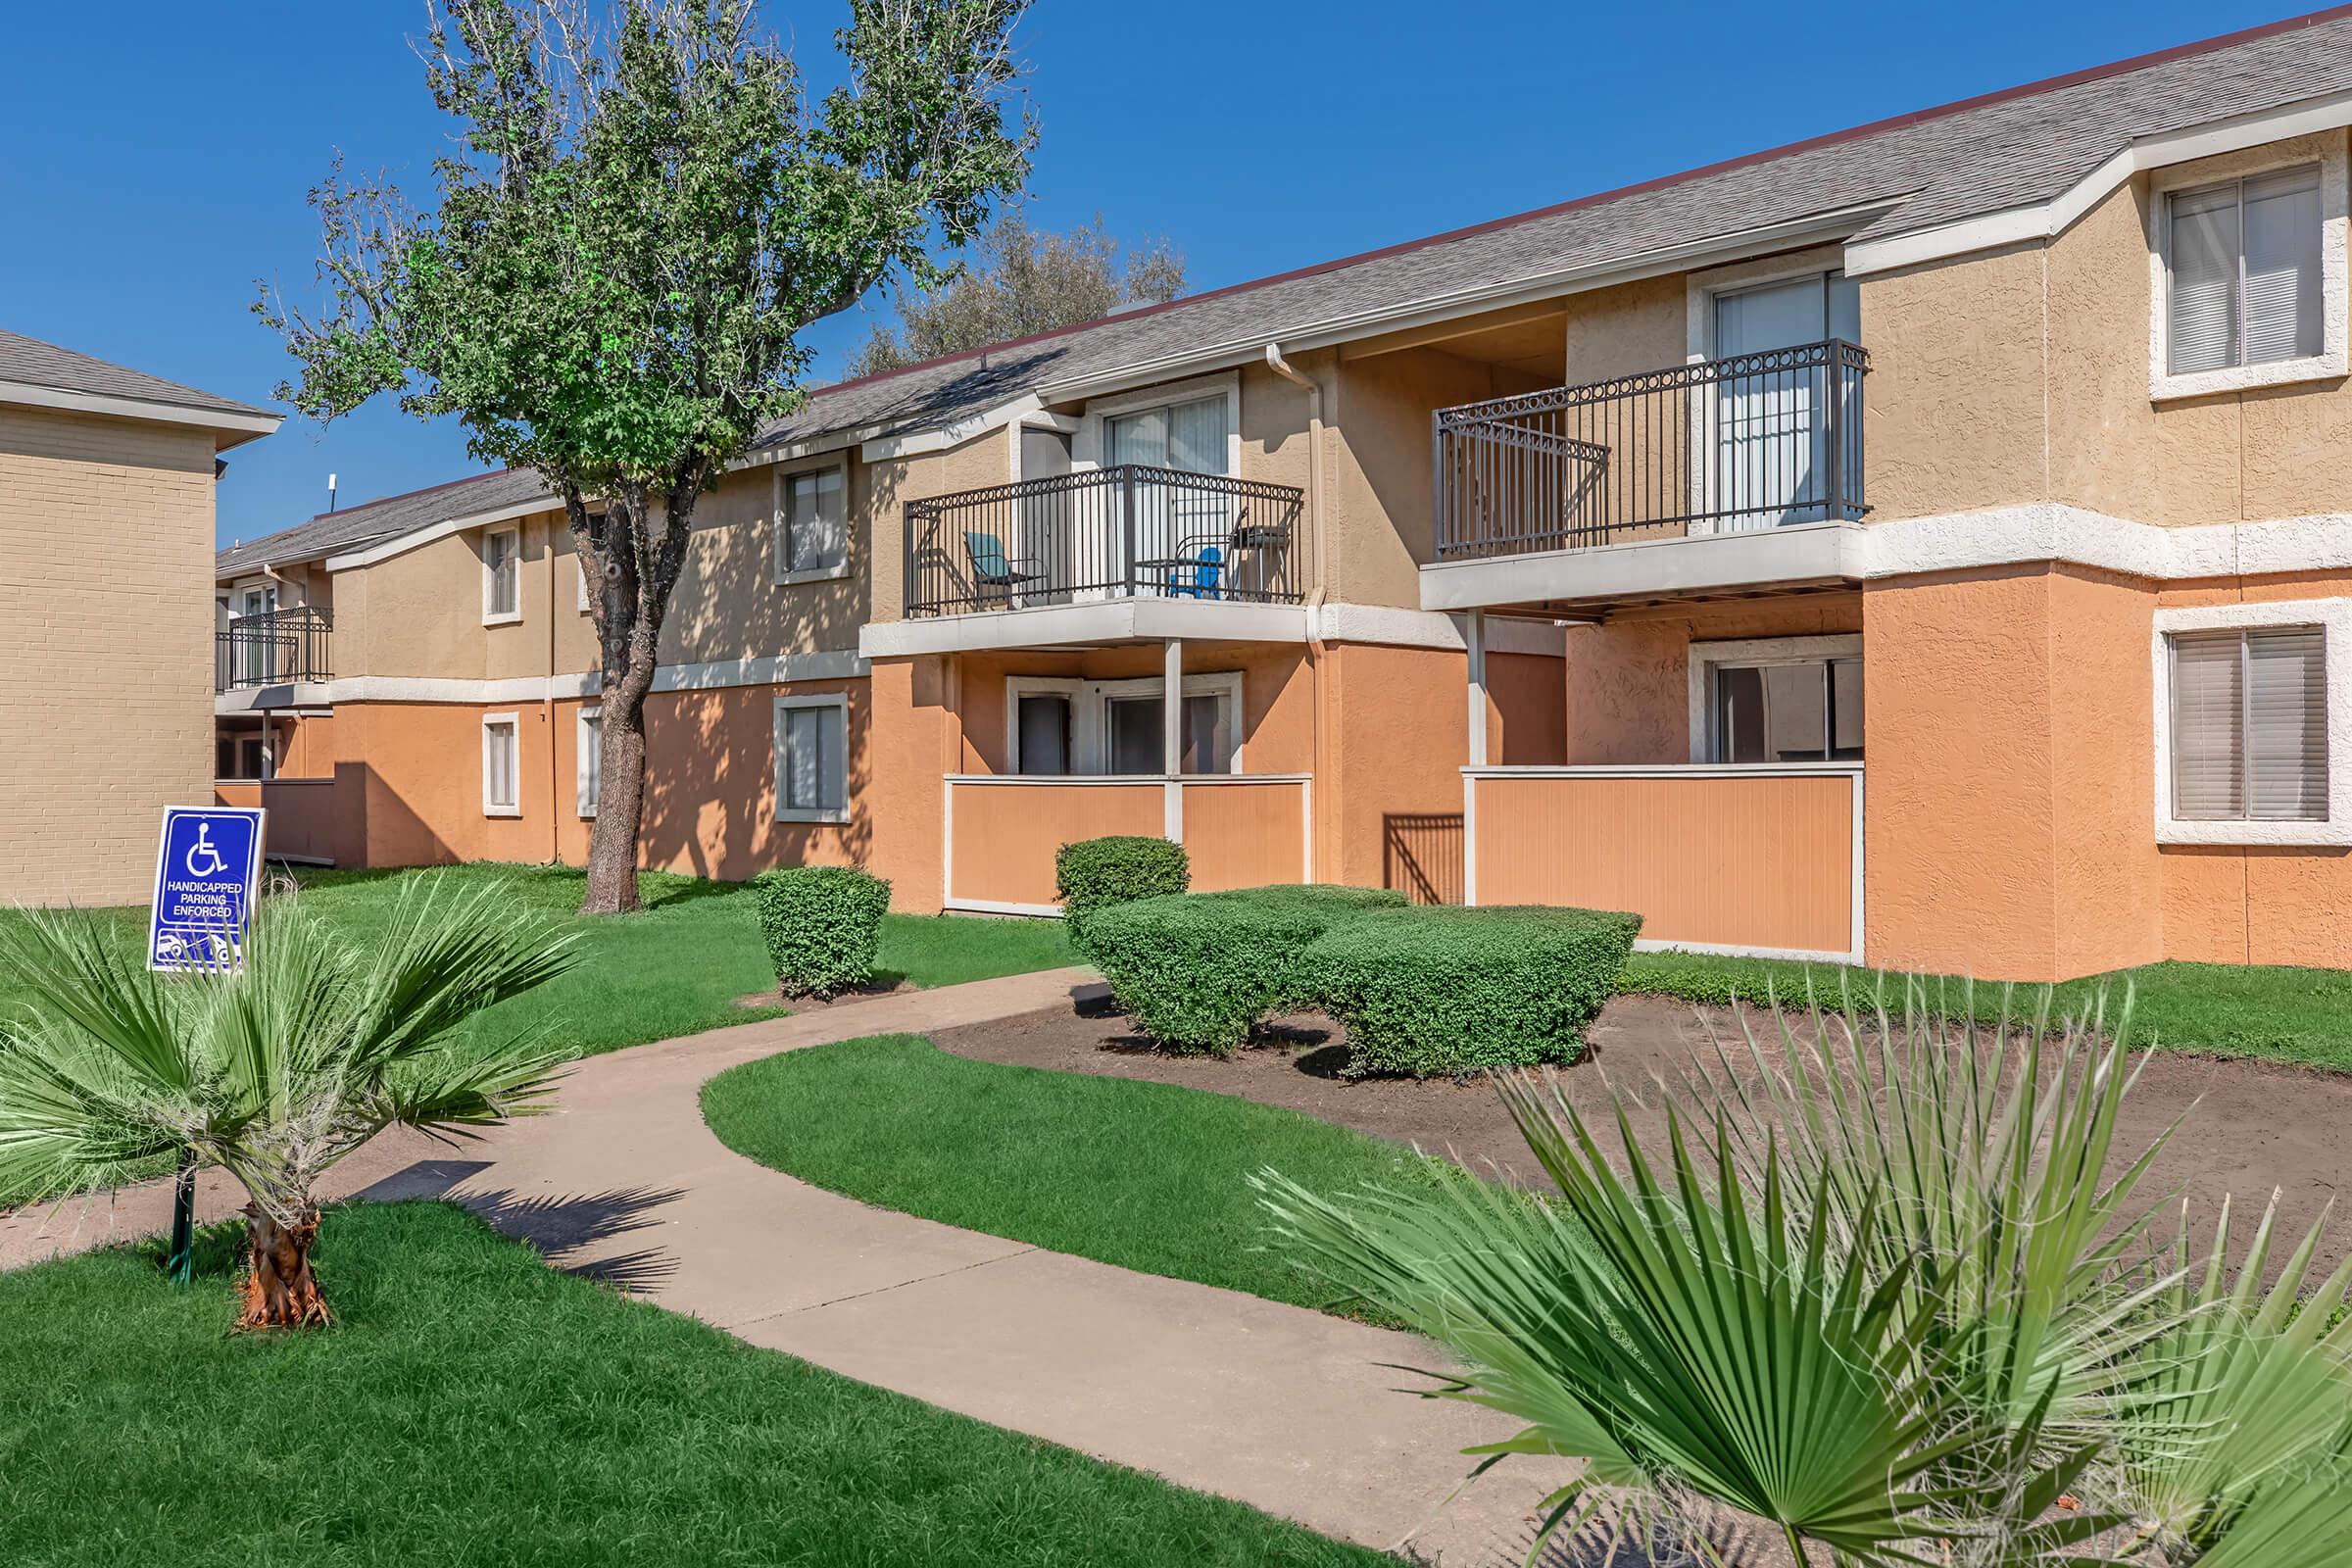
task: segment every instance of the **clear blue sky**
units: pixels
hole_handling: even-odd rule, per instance
[[[1102,213],[1117,234],[1166,230],[1187,253],[1196,291],[1430,233],[1828,130],[2291,15],[2280,0],[1822,1],[1794,12],[1744,4],[1563,4],[1556,0],[1191,0],[1177,28],[1151,35],[1133,24],[1142,8],[1094,0],[1039,0],[1023,30],[1043,138],[1031,183],[1033,220],[1058,227]],[[406,41],[422,24],[418,0],[192,5],[183,0],[122,0],[122,4],[27,6],[0,66],[0,183],[12,234],[0,251],[0,325],[258,404],[286,370],[282,347],[247,312],[257,277],[307,287],[317,232],[303,198],[339,146],[355,169],[385,168],[417,191],[443,133]],[[459,429],[417,425],[387,405],[322,430],[304,419],[233,454],[219,495],[221,541],[271,532],[322,508],[327,472],[339,471],[344,504],[472,472]],[[843,5],[768,0],[768,20],[821,79]],[[854,312],[812,331],[822,375],[835,377],[869,318]]]

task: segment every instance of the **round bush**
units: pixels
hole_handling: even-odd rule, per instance
[[[1584,1030],[1610,996],[1641,925],[1639,915],[1553,907],[1420,908],[1371,913],[1334,925],[1298,957],[1303,987],[1347,1029],[1349,1074],[1449,1075],[1490,1068],[1572,1061],[1582,1051]]]
[[[801,866],[765,871],[753,878],[752,885],[762,934],[781,990],[786,996],[822,998],[871,983],[891,892],[890,882],[854,867]]]
[[[1108,836],[1061,845],[1055,856],[1056,891],[1073,945],[1086,952],[1088,919],[1096,911],[1122,904],[1188,891],[1190,875],[1189,857],[1182,846],[1162,839],[1137,836]]]

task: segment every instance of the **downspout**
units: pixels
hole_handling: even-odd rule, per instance
[[[1308,398],[1309,458],[1307,514],[1310,534],[1313,581],[1307,597],[1307,659],[1310,681],[1310,763],[1314,781],[1310,788],[1310,808],[1316,811],[1312,877],[1317,881],[1337,880],[1337,868],[1321,851],[1325,827],[1338,822],[1335,771],[1328,765],[1320,610],[1326,599],[1327,560],[1324,457],[1325,436],[1323,392],[1319,381],[1299,371],[1285,359],[1278,341],[1267,342],[1263,360],[1271,371],[1306,391]],[[1319,789],[1325,800],[1313,803],[1311,793]]]
[[[560,774],[557,761],[557,738],[558,716],[554,697],[557,666],[557,556],[553,524],[548,528],[546,589],[547,657],[543,706],[547,726],[545,749],[548,760],[549,782],[547,796],[550,817],[550,865],[564,864],[561,848],[562,817],[558,803],[557,787]]]

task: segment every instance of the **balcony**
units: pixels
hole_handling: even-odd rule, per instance
[[[1298,605],[1304,602],[1303,492],[1294,487],[1158,467],[1120,466],[911,501],[906,505],[905,614],[914,618],[1142,600],[1173,601],[1189,605]]]
[[[332,611],[312,607],[299,607],[235,617],[216,633],[216,693],[221,693],[280,684],[324,682],[331,679]]]
[[[1854,344],[1834,339],[1440,410],[1435,416],[1436,555],[1446,563],[1858,520],[1865,514],[1862,391],[1869,356]]]

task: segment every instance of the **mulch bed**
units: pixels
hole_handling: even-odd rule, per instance
[[[941,1049],[974,1059],[1176,1084],[1292,1109],[1525,1183],[1545,1183],[1497,1097],[1485,1082],[1343,1079],[1339,1025],[1315,1013],[1278,1020],[1259,1044],[1227,1059],[1173,1056],[1158,1051],[1104,1000],[933,1033]],[[2116,1147],[2137,1152],[2177,1119],[2185,1117],[2140,1191],[2148,1202],[2179,1187],[2194,1200],[2194,1223],[2209,1228],[2223,1195],[2235,1194],[2240,1222],[2247,1227],[2277,1188],[2281,1234],[2300,1238],[2352,1172],[2352,1076],[2301,1067],[2164,1052],[2146,1060],[2125,1109]],[[1589,1118],[1606,1110],[1612,1087],[1648,1102],[1631,1119],[1652,1162],[1662,1155],[1664,1119],[1655,1106],[1657,1077],[1679,1078],[1693,1049],[1707,1051],[1710,1030],[1728,1046],[1743,1049],[1733,1010],[1660,998],[1627,996],[1612,1000],[1589,1032],[1589,1054],[1555,1076],[1564,1093]],[[1617,1147],[1613,1128],[1594,1126],[1605,1150]],[[1756,1018],[1759,1039],[1778,1039],[1768,1019]],[[2324,1256],[2341,1255],[2340,1238],[2323,1249]]]

